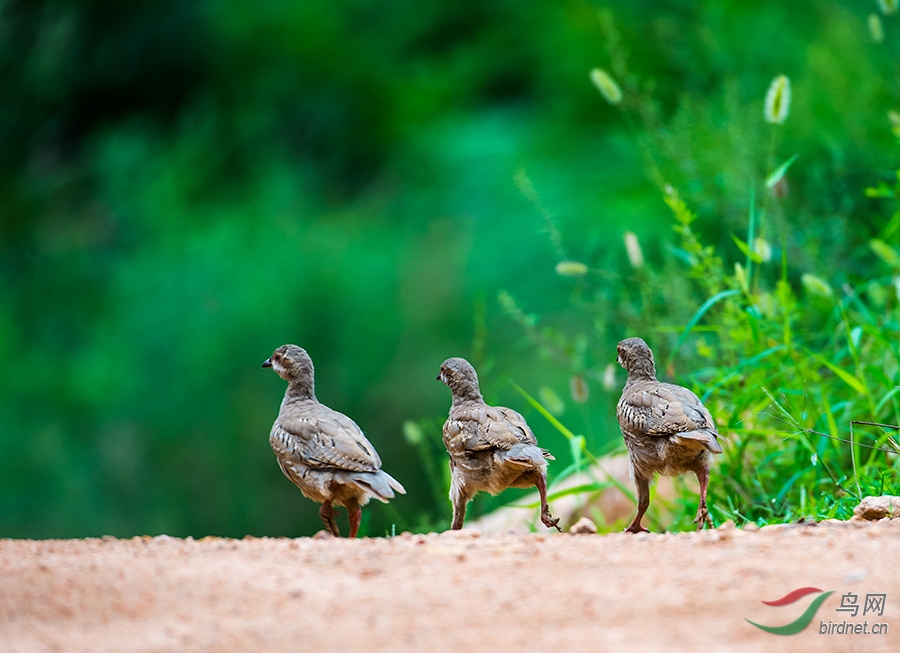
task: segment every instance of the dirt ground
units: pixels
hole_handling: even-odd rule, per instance
[[[0,540],[0,652],[59,651],[537,651],[676,650],[711,651],[900,651],[900,519],[891,520],[768,527],[753,532],[731,528],[699,533],[632,535],[511,534],[483,535],[473,531],[366,539],[178,539],[170,537],[39,541]],[[771,626],[787,625],[805,611],[812,596],[782,607],[763,605],[806,585],[833,592],[821,606],[809,627],[795,636],[775,636],[751,626],[744,618]],[[888,623],[888,634],[819,634],[824,622]],[[866,594],[886,594],[882,615],[862,613]],[[858,595],[859,615],[837,611],[844,594]]]

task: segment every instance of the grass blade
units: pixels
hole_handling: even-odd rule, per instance
[[[794,154],[794,155],[777,167],[767,178],[765,182],[766,188],[772,188],[782,179],[792,164],[796,161],[800,154]]]
[[[565,437],[572,441],[576,436],[568,429],[554,416],[535,399],[531,396],[515,382],[510,381],[515,390],[552,425]]]
[[[717,303],[725,298],[739,294],[739,290],[733,289],[731,290],[721,291],[710,298],[698,309],[685,327],[675,346],[669,356],[667,362],[667,366],[671,363],[676,352],[685,341],[690,332],[703,316]]]
[[[822,356],[806,350],[808,354],[814,357],[831,370],[843,381],[861,395],[868,395],[868,391],[864,384],[854,375],[847,372],[829,361]]]

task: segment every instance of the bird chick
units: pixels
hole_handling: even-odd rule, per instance
[[[554,459],[550,453],[538,447],[536,437],[520,414],[508,408],[487,406],[480,392],[476,370],[463,358],[450,358],[443,362],[438,380],[443,381],[452,391],[452,402],[448,417],[443,428],[443,441],[450,456],[451,481],[450,498],[453,508],[452,529],[457,530],[463,527],[467,504],[479,490],[496,494],[509,487],[537,487],[541,502],[541,521],[545,526],[559,529],[558,520],[552,517],[547,502],[546,473],[547,459]]]
[[[322,504],[319,513],[325,528],[336,537],[341,536],[336,522],[334,506],[345,506],[348,512],[351,538],[357,535],[361,519],[361,509],[372,497],[386,503],[394,496],[394,491],[405,494],[403,486],[381,469],[380,457],[357,424],[348,417],[320,403],[314,396],[314,365],[305,349],[289,344],[279,347],[261,366],[271,368],[289,383],[278,414],[270,433],[270,444],[284,473],[307,498]]]
[[[649,486],[656,472],[670,477],[691,472],[696,473],[700,486],[699,507],[694,521],[699,531],[706,524],[713,526],[707,511],[706,498],[712,455],[723,452],[718,440],[719,435],[709,412],[694,393],[684,387],[657,381],[652,351],[641,338],[629,338],[619,343],[617,361],[627,372],[627,380],[617,407],[617,417],[628,450],[632,477],[636,486],[638,498],[638,512],[626,532],[649,532],[640,523],[649,505]]]

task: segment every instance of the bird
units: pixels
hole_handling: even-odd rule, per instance
[[[322,504],[319,513],[326,530],[336,537],[340,537],[334,506],[344,506],[348,512],[351,539],[357,536],[361,519],[361,509],[372,497],[386,503],[398,493],[406,494],[402,485],[381,469],[382,463],[376,450],[353,420],[319,402],[314,393],[314,368],[311,358],[303,348],[289,343],[276,349],[261,367],[273,369],[288,385],[277,417],[270,431],[270,443],[282,471],[300,490],[305,497]]]
[[[547,501],[546,461],[555,459],[549,452],[539,447],[535,435],[520,414],[508,408],[487,405],[480,392],[477,373],[470,363],[463,358],[455,357],[443,361],[437,378],[451,388],[452,402],[448,418],[443,427],[443,441],[450,458],[451,481],[450,498],[453,510],[451,530],[461,529],[465,519],[467,503],[481,490],[495,495],[509,487],[536,487],[540,493],[542,523],[549,528],[556,527],[559,531],[558,520],[552,517]]]
[[[636,487],[638,498],[637,514],[625,531],[633,533],[650,532],[640,523],[649,505],[649,486],[656,472],[669,477],[692,472],[696,474],[700,487],[699,507],[694,521],[699,531],[706,525],[713,525],[708,513],[706,499],[712,454],[720,454],[723,450],[718,441],[720,436],[710,413],[695,394],[686,388],[657,380],[652,350],[642,338],[634,337],[619,341],[617,348],[617,361],[627,372],[627,379],[617,407],[617,417],[629,455],[631,475]]]

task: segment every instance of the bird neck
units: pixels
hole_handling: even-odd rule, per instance
[[[469,402],[484,403],[484,400],[477,386],[464,385],[464,386],[451,388],[452,392],[452,408]]]
[[[654,365],[652,361],[643,361],[628,370],[626,385],[631,385],[638,382],[645,381],[656,381],[657,379]]]
[[[289,381],[285,396],[285,401],[294,400],[315,400],[314,385],[312,381],[308,381],[293,379]]]

